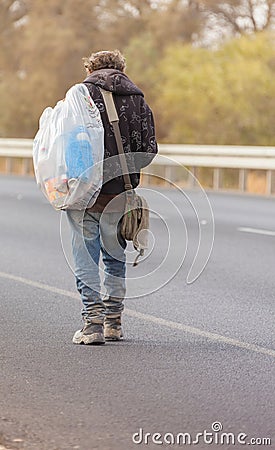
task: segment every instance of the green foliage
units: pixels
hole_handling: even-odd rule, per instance
[[[155,91],[162,92],[154,108],[158,111],[159,125],[164,141],[172,143],[223,144],[264,145],[274,145],[275,83],[274,35],[266,33],[236,39],[216,51],[179,45],[167,47],[165,54],[158,67],[158,75],[155,85]]]
[[[127,62],[127,73],[133,80],[146,94],[147,101],[151,103],[155,101],[154,96],[154,87],[156,80],[156,68],[162,55],[162,50],[158,46],[154,36],[149,32],[143,35],[133,38],[125,49],[125,54]]]

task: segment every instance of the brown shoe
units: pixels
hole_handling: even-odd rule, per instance
[[[106,340],[109,340],[118,341],[123,339],[123,333],[121,325],[121,317],[117,318],[105,318],[104,327],[104,336]]]
[[[86,322],[85,321],[84,327],[76,332],[73,337],[73,343],[77,344],[96,345],[100,345],[105,344],[103,325]]]

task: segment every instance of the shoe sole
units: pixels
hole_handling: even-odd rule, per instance
[[[103,345],[105,344],[105,340],[103,336],[100,334],[95,333],[92,335],[73,336],[73,342],[74,344],[83,345]]]
[[[107,337],[106,335],[105,340],[108,341],[122,341],[123,339],[123,337]]]
[[[117,335],[113,332],[113,334],[111,331],[109,335],[107,329],[104,334],[104,338],[109,341],[118,341],[123,340],[123,334]]]

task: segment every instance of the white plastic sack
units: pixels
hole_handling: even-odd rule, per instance
[[[49,107],[45,109],[40,118],[38,131],[34,139],[33,152],[33,157],[36,180],[43,193],[55,209],[85,209],[86,205],[92,206],[96,199],[102,185],[104,150],[104,130],[99,111],[91,97],[87,87],[83,84],[77,84],[69,89],[64,100],[58,102],[54,108]]]

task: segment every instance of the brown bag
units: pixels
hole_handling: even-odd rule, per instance
[[[137,195],[132,185],[124,152],[119,125],[119,120],[113,98],[113,93],[100,88],[101,94],[102,94],[109,120],[113,127],[117,146],[121,164],[124,182],[126,198],[125,203],[125,212],[122,219],[121,228],[121,233],[124,238],[129,241],[132,241],[134,247],[139,253],[136,258],[133,265],[136,266],[138,258],[144,255],[144,251],[148,248],[149,211],[148,205],[144,197]]]
[[[149,218],[149,210],[148,205],[144,197],[137,195],[134,190],[132,191],[127,191],[126,194],[125,211],[124,215],[122,219],[121,230],[122,235],[126,240],[133,241],[133,246],[139,253],[136,258],[133,265],[136,266],[138,258],[144,255],[144,251],[148,248],[148,240]]]

